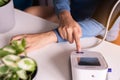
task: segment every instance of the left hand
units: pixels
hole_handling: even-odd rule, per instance
[[[24,34],[18,35],[13,37],[12,40],[20,40],[24,38],[26,41],[26,52],[30,52],[38,49],[45,46],[45,45],[55,42],[57,42],[57,39],[56,34],[52,31],[50,31],[48,32],[36,34]]]

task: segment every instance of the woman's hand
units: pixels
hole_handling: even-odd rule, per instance
[[[80,38],[82,34],[80,26],[77,22],[73,20],[73,19],[68,11],[65,11],[61,12],[59,16],[60,22],[59,28],[58,29],[60,34],[63,39],[67,40],[71,43],[73,43],[75,41],[77,49],[77,51],[80,51],[81,50],[80,43]]]
[[[18,35],[13,37],[12,40],[20,40],[24,38],[26,41],[26,52],[28,52],[36,50],[48,44],[55,42],[57,42],[57,38],[55,33],[52,31],[43,33],[35,34],[24,34]]]

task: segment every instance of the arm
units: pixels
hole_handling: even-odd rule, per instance
[[[56,35],[60,34],[60,37],[56,37],[58,38],[58,42],[61,40],[59,40],[61,36],[62,38],[63,39],[69,41],[71,43],[73,43],[75,40],[77,51],[80,51],[80,44],[81,30],[79,24],[73,19],[71,14],[70,11],[70,7],[69,2],[70,4],[69,0],[54,0],[54,6],[57,14],[59,18],[60,22],[58,30],[59,31],[55,31]]]
[[[60,35],[58,31],[58,29],[53,30],[55,31],[43,32],[45,33],[30,34],[26,34],[18,35],[13,37],[12,40],[21,40],[22,38],[26,38],[25,39],[27,43],[26,46],[27,44],[26,48],[27,53],[28,52],[38,49],[51,43],[54,43],[58,41],[58,42],[62,42],[65,41]],[[83,32],[82,37],[89,37],[98,35],[104,28],[104,26],[98,22],[93,19],[87,19],[81,22],[78,22],[79,26],[80,24]]]

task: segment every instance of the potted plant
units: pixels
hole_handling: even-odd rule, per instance
[[[18,41],[15,40],[10,43],[11,44],[4,46],[6,47],[0,48],[0,80],[32,80],[32,77],[33,79],[35,75],[37,70],[37,66],[35,60],[31,59],[33,58],[27,57],[25,50],[26,42],[23,38],[22,40]],[[25,53],[25,56],[20,56],[20,53]]]
[[[2,33],[6,32],[10,30],[14,27],[15,21],[14,8],[13,4],[13,0],[0,0],[0,33]]]
[[[5,5],[11,0],[0,0],[0,7]]]

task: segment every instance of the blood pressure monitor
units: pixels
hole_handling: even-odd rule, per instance
[[[107,74],[108,66],[104,58],[101,54],[102,53],[91,51],[87,51],[79,52],[79,53],[75,51],[74,50],[71,54],[70,58],[71,60],[72,76],[73,79],[71,80],[106,80]]]
[[[106,80],[107,76],[107,71],[109,71],[108,68],[108,66],[104,58],[101,54],[102,53],[91,51],[85,51],[77,53],[76,51],[73,51],[70,56],[71,63],[72,73],[72,77],[73,79],[71,80]],[[120,0],[117,0],[117,1],[113,7],[110,13],[107,21],[105,34],[103,39],[101,40],[103,41],[101,41],[96,44],[86,48],[86,49],[95,47],[102,43],[106,38],[109,26],[110,26],[110,22],[113,14],[116,8],[119,7]]]

